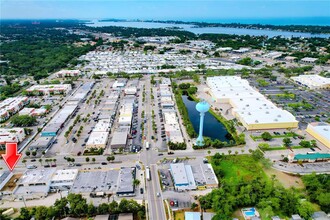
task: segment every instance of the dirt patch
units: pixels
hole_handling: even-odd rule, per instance
[[[297,188],[304,188],[304,185],[300,177],[284,173],[275,169],[265,169],[265,173],[270,177],[273,175],[275,175],[277,180],[286,188],[294,187]]]
[[[8,182],[4,187],[2,190],[3,191],[13,191],[15,189],[17,180],[21,178],[20,177],[23,175],[21,174],[14,174]]]
[[[240,209],[238,209],[233,213],[232,217],[235,218],[239,219],[240,220],[244,220],[244,217]]]

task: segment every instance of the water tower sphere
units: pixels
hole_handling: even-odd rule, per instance
[[[209,111],[210,107],[210,106],[206,101],[203,101],[199,102],[196,106],[196,110],[199,112],[204,113]]]

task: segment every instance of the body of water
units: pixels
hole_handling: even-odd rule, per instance
[[[218,139],[222,141],[229,141],[227,137],[226,136],[228,133],[226,129],[223,124],[218,121],[211,113],[207,112],[206,114],[205,112],[204,123],[203,136],[209,137],[213,140]],[[197,103],[186,95],[183,95],[182,98],[185,105],[188,111],[189,117],[192,124],[197,134],[199,133],[200,114],[196,109],[195,107]]]
[[[141,28],[168,28],[175,27],[198,34],[210,33],[217,34],[228,34],[245,35],[262,36],[275,37],[273,36],[294,37],[307,37],[305,38],[316,37],[329,38],[330,34],[315,34],[298,32],[294,32],[273,30],[262,30],[256,29],[238,28],[216,27],[209,27],[197,28],[187,24],[172,24],[152,22],[137,22],[127,21],[119,22],[109,21],[101,22],[97,20],[94,20],[90,23],[86,25],[93,27],[112,26],[128,27]]]

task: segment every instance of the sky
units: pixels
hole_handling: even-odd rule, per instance
[[[182,20],[207,20],[212,20],[234,18],[273,18],[314,17],[330,17],[330,0],[228,0],[208,0],[204,1],[198,0],[182,0],[178,1],[172,0],[151,0],[147,1],[143,0],[55,0],[0,0],[0,19],[31,19],[54,18],[98,19],[103,18],[134,19]]]

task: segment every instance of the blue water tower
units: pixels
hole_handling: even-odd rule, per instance
[[[205,100],[201,100],[196,106],[196,109],[199,113],[200,111],[200,120],[199,135],[196,141],[196,145],[198,146],[202,146],[204,145],[203,132],[204,117],[206,112],[208,112],[210,108],[210,106]]]

